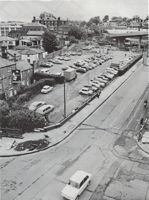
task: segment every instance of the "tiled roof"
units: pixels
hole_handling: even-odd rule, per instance
[[[23,71],[27,70],[32,69],[32,67],[27,61],[21,60],[23,61],[17,61],[16,64],[16,68],[21,71]]]
[[[7,53],[13,56],[14,56],[15,53],[17,55],[15,56],[20,56],[20,53],[16,50],[17,51],[10,49],[6,51],[9,52]]]
[[[18,52],[22,55],[33,55],[37,54],[37,52],[31,49],[24,49],[26,50],[21,50]]]
[[[6,67],[12,65],[16,64],[15,63],[6,59],[0,57],[0,68]]]
[[[42,36],[44,33],[44,31],[29,31],[28,30],[27,35],[34,36]]]
[[[27,23],[23,25],[24,27],[27,26],[39,26],[37,27],[41,26],[40,27],[48,28],[46,26],[37,22],[32,22],[34,23]]]

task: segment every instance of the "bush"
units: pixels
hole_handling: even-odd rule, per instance
[[[26,92],[26,93],[19,95],[19,96],[16,101],[17,104],[21,104],[27,101],[29,101],[29,100],[32,95],[32,93],[30,92]]]
[[[24,132],[30,132],[34,130],[34,128],[40,128],[44,127],[45,123],[45,118],[43,116],[33,113],[35,112],[30,111],[27,109],[21,109],[19,110],[13,110],[12,109],[11,114],[8,115],[8,125],[7,123],[8,128],[13,128],[20,129]]]

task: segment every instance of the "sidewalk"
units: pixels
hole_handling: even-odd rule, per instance
[[[58,128],[46,132],[42,132],[36,133],[38,132],[31,133],[27,133],[23,135],[25,137],[22,139],[4,138],[0,139],[0,157],[5,157],[16,156],[34,153],[37,152],[42,151],[49,148],[57,145],[71,135],[76,128],[84,121],[94,112],[123,84],[133,73],[137,68],[139,64],[140,68],[142,61],[142,59],[137,63],[127,72],[122,76],[117,78],[106,87],[102,92],[99,98],[96,98],[91,102],[87,106],[74,116],[62,126]],[[31,140],[45,139],[45,135],[49,137],[49,146],[44,149],[40,150],[28,151],[15,151],[13,147],[12,149],[11,147],[15,140],[16,144]]]

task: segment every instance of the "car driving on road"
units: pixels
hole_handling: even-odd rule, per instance
[[[69,180],[68,184],[65,186],[61,192],[62,197],[66,198],[64,199],[73,200],[78,200],[80,195],[81,195],[81,194],[89,184],[90,184],[92,175],[91,174],[84,171],[83,171],[80,170],[76,171],[74,175],[73,174]]]

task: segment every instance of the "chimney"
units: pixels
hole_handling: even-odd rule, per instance
[[[14,62],[18,61],[16,59],[16,53],[14,53]]]
[[[8,59],[7,58],[7,46],[3,45],[1,46],[2,58]]]
[[[34,15],[33,18],[32,22],[36,22],[36,17]]]

